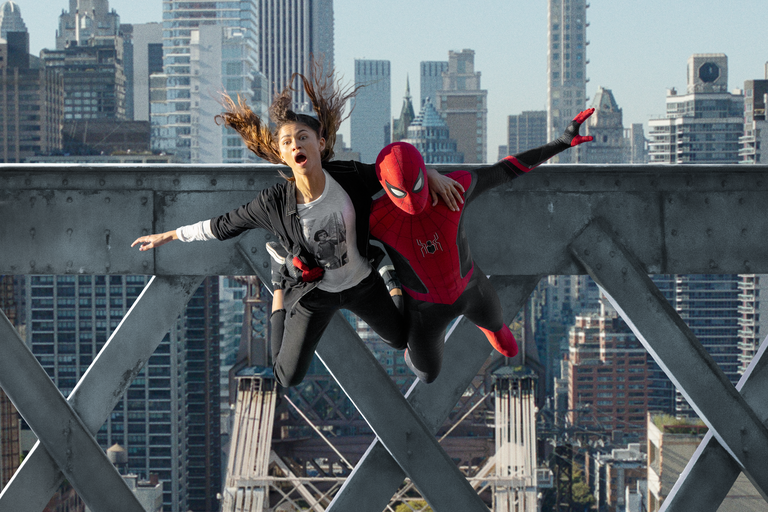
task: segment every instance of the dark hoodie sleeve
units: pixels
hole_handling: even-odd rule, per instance
[[[223,215],[211,219],[211,231],[218,240],[227,240],[235,237],[250,229],[261,228],[273,231],[269,217],[269,210],[268,199],[270,195],[270,189],[266,190],[262,190],[256,198],[252,201]]]

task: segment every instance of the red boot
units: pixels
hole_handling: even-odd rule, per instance
[[[518,352],[518,346],[515,339],[508,326],[504,325],[500,330],[493,332],[478,326],[480,329],[486,336],[494,349],[506,357],[514,357]]]

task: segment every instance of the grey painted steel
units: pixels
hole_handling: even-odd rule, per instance
[[[95,435],[135,377],[155,350],[178,317],[189,299],[202,282],[203,276],[154,276],[147,285],[71,393],[67,401],[91,434]],[[0,510],[12,510],[16,512],[38,512],[44,508],[65,477],[44,447],[38,442],[29,454],[0,495]]]
[[[704,438],[678,480],[662,504],[659,512],[690,510],[701,512],[716,512],[740,474],[741,470],[737,464],[709,431]],[[765,355],[768,350],[768,339],[766,337],[736,387],[764,424],[768,423],[768,403],[765,399],[765,391],[768,387],[768,356]]]
[[[416,413],[426,424],[430,433],[434,435],[446,419],[479,370],[492,352],[487,339],[476,326],[463,318],[446,342],[443,367],[437,379],[429,385],[417,380],[405,396]],[[328,507],[327,512],[379,512],[385,509],[391,498],[403,481],[406,475],[379,440],[375,439],[369,447]],[[539,281],[539,277],[527,276],[518,278],[492,276],[491,281],[499,294],[505,315],[505,322],[511,322]]]
[[[393,458],[415,485],[435,512],[448,512],[458,510],[469,512],[488,512],[488,509],[456,465],[441,447],[429,429],[413,410],[390,378],[347,321],[339,314],[335,315],[317,349],[317,355],[382,442]],[[367,483],[370,488],[379,485],[375,480]]]
[[[591,222],[571,244],[572,253],[598,284],[637,337],[703,421],[712,431],[719,442],[738,463],[764,499],[768,499],[768,474],[765,470],[765,462],[768,458],[768,430],[697,339],[646,274],[640,263],[611,236],[612,229],[602,221]]]
[[[50,455],[89,508],[97,512],[120,510],[128,512],[144,512],[144,509],[99,445],[56,387],[4,314],[0,312],[0,343],[3,355],[0,359],[0,385],[21,415],[38,437]]]
[[[485,272],[494,275],[543,275],[583,273],[568,252],[567,243],[594,217],[610,218],[617,233],[648,273],[768,273],[768,252],[762,249],[768,232],[768,166],[649,166],[545,165],[519,180],[489,191],[467,210],[466,227],[475,258]],[[143,233],[165,231],[217,215],[251,200],[258,191],[278,181],[277,166],[102,166],[66,166],[0,165],[0,218],[4,219],[0,240],[14,240],[14,250],[0,254],[0,274],[85,273],[184,275],[238,275],[252,272],[242,259],[234,256],[234,241],[203,244],[170,244],[157,251],[140,253],[128,245]],[[269,235],[261,229],[240,236],[240,243],[264,265],[268,259],[263,247]],[[441,170],[478,167],[473,165],[437,166]]]

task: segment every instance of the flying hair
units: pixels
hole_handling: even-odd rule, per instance
[[[335,78],[333,70],[325,73],[321,62],[314,60],[311,66],[310,78],[300,73],[294,73],[288,86],[280,93],[275,96],[269,110],[271,126],[254,113],[243,98],[238,95],[236,102],[224,92],[221,99],[224,112],[214,118],[217,124],[223,124],[232,128],[241,136],[247,147],[259,157],[271,163],[284,164],[280,154],[278,143],[278,135],[282,126],[289,123],[301,123],[312,129],[320,137],[325,138],[326,144],[321,153],[321,161],[326,162],[333,158],[336,134],[341,124],[349,115],[344,113],[347,101],[354,97],[361,86],[353,87],[342,84],[341,80]],[[293,108],[293,94],[299,90],[292,85],[295,79],[300,80],[305,92],[311,103],[315,116],[296,112]]]

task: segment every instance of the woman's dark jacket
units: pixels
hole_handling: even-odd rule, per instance
[[[250,229],[263,228],[274,234],[291,256],[297,256],[312,269],[318,265],[312,249],[304,238],[297,210],[295,181],[285,181],[263,190],[259,194],[253,201],[221,216],[211,219],[211,231],[218,240],[231,239]],[[383,190],[376,176],[375,165],[362,163],[355,161],[332,161],[323,163],[323,167],[340,185],[348,194],[354,207],[356,218],[356,237],[359,254],[376,265],[383,255],[382,250],[369,244],[369,219],[372,196]],[[317,286],[319,281],[309,283],[290,283],[286,289],[284,301],[288,312],[292,311],[293,306],[299,298]]]

